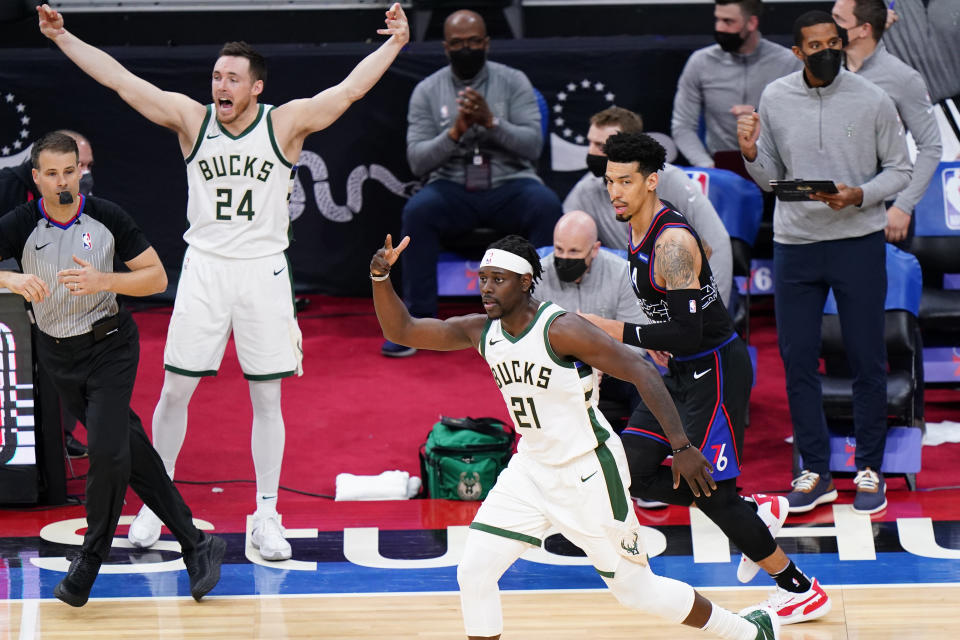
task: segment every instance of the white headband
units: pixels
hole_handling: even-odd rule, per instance
[[[480,267],[490,266],[503,268],[521,275],[526,274],[533,275],[533,269],[531,264],[525,259],[513,253],[498,249],[488,249],[481,260]]]

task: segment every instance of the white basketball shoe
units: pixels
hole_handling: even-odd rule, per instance
[[[128,535],[128,539],[136,548],[149,548],[158,541],[161,532],[162,522],[149,507],[143,505],[129,528]]]
[[[274,513],[266,515],[260,515],[254,514],[251,535],[251,544],[258,549],[263,559],[270,561],[278,561],[290,559],[292,555],[291,546],[284,536],[284,530],[280,523],[278,514]]]
[[[760,494],[755,494],[751,497],[758,506],[758,515],[767,527],[772,537],[776,538],[784,523],[789,512],[789,501],[783,496]],[[751,581],[756,575],[760,568],[753,560],[742,554],[737,573],[738,580],[743,583]]]

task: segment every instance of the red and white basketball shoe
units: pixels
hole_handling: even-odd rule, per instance
[[[789,502],[786,497],[782,496],[762,494],[755,494],[750,497],[758,506],[758,515],[767,527],[772,537],[776,538],[786,519],[789,512]],[[737,572],[737,577],[740,582],[747,583],[755,577],[760,568],[756,563],[745,555],[742,555]]]
[[[820,585],[817,579],[813,577],[810,589],[803,593],[793,593],[777,587],[767,600],[743,611],[749,611],[759,606],[776,613],[781,625],[793,624],[818,619],[828,614],[832,607],[832,601]]]

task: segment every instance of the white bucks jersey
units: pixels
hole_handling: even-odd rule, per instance
[[[289,244],[289,229],[288,196],[290,191],[292,166],[283,156],[275,138],[270,116],[273,106],[260,104],[256,120],[237,137],[222,128],[215,115],[213,104],[208,106],[201,130],[192,152],[186,160],[188,184],[188,215],[189,227],[183,237],[190,246],[227,258],[256,258],[283,252]]]
[[[517,450],[545,464],[561,464],[591,451],[610,437],[613,429],[597,409],[597,376],[588,364],[559,358],[551,348],[548,335],[549,327],[556,318],[566,312],[556,304],[544,302],[531,323],[517,338],[505,333],[499,320],[488,320],[482,335],[479,350],[488,363],[521,438]]]

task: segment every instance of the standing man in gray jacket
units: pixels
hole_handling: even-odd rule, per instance
[[[759,18],[763,9],[761,0],[715,0],[715,37],[718,43],[698,50],[690,56],[679,78],[674,101],[671,130],[676,146],[692,166],[714,167],[714,154],[719,151],[737,149],[737,119],[740,115],[752,113],[758,105],[761,93],[770,82],[800,68],[800,64],[788,49],[763,38],[759,30]],[[705,118],[706,146],[698,136],[701,114]]]
[[[402,236],[409,235],[417,239],[403,254],[403,297],[409,311],[416,317],[436,316],[437,298],[436,263],[442,240],[482,226],[493,227],[503,234],[518,233],[538,247],[550,244],[553,227],[562,212],[559,199],[538,177],[534,167],[543,147],[540,111],[530,80],[520,71],[486,59],[490,41],[482,17],[475,12],[462,10],[449,15],[444,24],[444,49],[451,63],[426,78],[414,88],[408,110],[407,159],[414,174],[428,177],[428,184],[408,201],[402,212]],[[383,355],[398,357],[412,355],[416,350],[387,341],[382,348]]]
[[[886,239],[890,242],[899,242],[907,239],[913,210],[924,194],[939,164],[942,149],[940,134],[927,87],[920,73],[888,52],[881,40],[885,27],[887,8],[883,0],[836,0],[832,10],[833,18],[848,37],[845,49],[847,69],[868,79],[885,91],[893,100],[906,129],[912,134],[917,146],[917,156],[909,186],[897,195],[892,205],[887,210]]]
[[[591,116],[587,137],[589,145],[587,159],[588,172],[575,184],[563,202],[564,213],[576,210],[584,211],[592,217],[597,226],[599,240],[602,246],[624,250],[629,236],[628,223],[617,220],[603,176],[606,168],[606,156],[602,147],[609,137],[617,133],[640,133],[643,129],[642,117],[632,111],[619,107],[610,107]],[[733,279],[733,261],[729,235],[715,208],[699,186],[680,168],[667,163],[659,174],[658,194],[684,215],[700,236],[724,304],[729,308]]]
[[[794,489],[788,496],[791,512],[804,512],[838,497],[829,470],[830,445],[817,370],[823,308],[829,289],[835,292],[844,342],[853,376],[854,427],[856,440],[857,492],[853,508],[858,513],[874,513],[886,507],[885,484],[880,470],[885,444],[886,422],[886,354],[884,336],[884,304],[886,284],[884,229],[887,223],[884,200],[901,191],[910,181],[910,167],[903,130],[892,100],[875,84],[842,68],[842,42],[839,29],[828,13],[810,10],[794,22],[795,55],[804,62],[804,70],[774,81],[763,93],[760,113],[741,116],[738,121],[739,144],[748,170],[758,184],[768,189],[770,179],[829,179],[835,181],[838,193],[815,192],[809,202],[777,201],[774,216],[774,258],[775,304],[779,345],[785,369],[788,400],[796,442],[806,468],[793,482]]]

